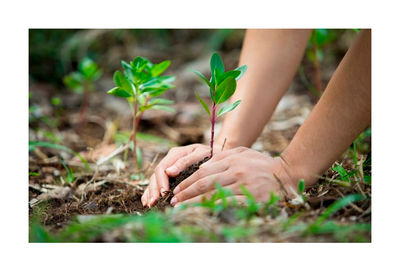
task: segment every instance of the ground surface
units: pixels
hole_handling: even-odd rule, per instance
[[[220,189],[214,199],[195,206],[172,209],[166,200],[162,201],[151,210],[142,206],[140,200],[155,166],[165,155],[170,147],[201,142],[208,143],[210,134],[208,120],[193,95],[194,90],[206,96],[207,90],[200,86],[193,75],[187,72],[187,67],[195,67],[199,70],[207,71],[209,55],[187,62],[183,56],[179,62],[182,67],[172,67],[171,73],[177,76],[177,88],[165,96],[175,100],[176,114],[157,111],[147,111],[140,126],[139,145],[143,151],[142,175],[136,173],[130,152],[125,157],[123,153],[99,165],[99,161],[128,140],[131,122],[129,108],[125,101],[104,94],[112,85],[111,77],[104,76],[91,96],[86,125],[78,134],[77,123],[81,96],[47,83],[30,82],[30,115],[29,134],[30,142],[29,163],[29,198],[30,242],[48,241],[86,241],[193,242],[369,242],[371,238],[371,130],[364,132],[320,179],[316,185],[308,188],[294,200],[273,198],[266,204],[255,203],[250,194],[246,206],[225,203],[226,191]],[[284,150],[312,109],[317,99],[301,82],[297,75],[293,84],[278,106],[272,118],[252,148],[275,156]],[[238,57],[239,50],[233,50],[223,56],[233,68]],[[88,164],[81,161],[72,151],[79,152],[87,159]],[[57,144],[68,147],[63,149],[53,145],[45,146],[37,142]],[[51,102],[54,97],[60,98],[61,103]],[[218,133],[219,124],[215,127]]]

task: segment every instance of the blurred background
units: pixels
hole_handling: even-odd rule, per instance
[[[245,29],[239,29],[29,29],[29,133],[30,141],[43,141],[63,144],[77,151],[86,151],[97,146],[124,141],[131,127],[131,115],[128,104],[124,100],[105,94],[113,85],[112,76],[115,70],[121,70],[121,60],[130,61],[139,56],[147,58],[155,64],[167,59],[172,61],[165,75],[176,75],[175,88],[166,92],[163,97],[174,100],[176,113],[149,110],[145,114],[139,130],[144,133],[142,140],[150,143],[147,149],[156,152],[166,152],[171,145],[184,145],[199,142],[207,142],[209,121],[195,98],[194,90],[206,99],[208,91],[188,68],[194,68],[209,77],[209,60],[212,53],[216,51],[220,53],[228,70],[237,67]],[[288,93],[281,102],[273,118],[253,148],[278,154],[285,148],[297,129],[304,120],[321,94],[328,81],[359,30],[347,29],[318,29],[313,31],[305,55]],[[93,89],[88,100],[87,117],[87,124],[81,131],[77,131],[78,115],[84,99],[82,93],[75,91],[63,79],[72,72],[79,70],[79,62],[88,57],[97,65],[102,75],[93,83]]]

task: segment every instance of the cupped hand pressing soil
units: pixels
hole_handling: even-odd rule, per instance
[[[182,182],[184,180],[190,176],[199,169],[200,165],[201,165],[206,162],[211,158],[209,157],[205,157],[204,159],[196,163],[191,165],[181,172],[175,177],[169,177],[169,182],[170,190],[166,192],[164,196],[163,196],[158,200],[157,201],[153,207],[153,209],[156,209],[163,210],[170,205],[171,207],[170,202],[174,194],[172,193],[176,186]]]

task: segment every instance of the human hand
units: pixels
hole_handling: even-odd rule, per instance
[[[173,207],[177,204],[201,202],[202,198],[210,198],[215,191],[215,182],[219,183],[222,187],[231,189],[233,196],[238,202],[245,202],[246,198],[240,187],[244,185],[250,193],[254,196],[256,201],[261,202],[268,201],[270,194],[270,190],[281,194],[281,183],[285,190],[290,192],[289,186],[296,188],[282,158],[278,157],[274,158],[270,156],[245,147],[240,147],[215,154],[212,159],[201,165],[199,170],[183,181],[172,191],[175,195],[171,201]],[[280,183],[274,176],[278,176]]]
[[[169,176],[174,177],[191,165],[198,162],[210,154],[210,147],[202,144],[193,144],[187,146],[171,148],[167,155],[160,162],[156,167],[154,173],[150,178],[150,182],[141,199],[143,206],[147,206],[151,207],[164,192],[169,190]],[[218,152],[219,148],[214,148]]]

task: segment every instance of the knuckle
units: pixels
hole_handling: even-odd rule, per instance
[[[182,170],[187,166],[185,165],[189,162],[188,161],[187,157],[184,157],[182,158],[177,161],[176,161],[175,165],[180,169]]]
[[[240,146],[234,149],[239,153],[243,152],[247,150],[248,149],[242,146]]]
[[[193,176],[197,179],[199,179],[204,176],[205,171],[204,168],[199,168],[198,170],[194,172]]]
[[[212,159],[217,160],[215,161],[220,160],[225,156],[221,153],[217,153],[215,154],[214,154]]]
[[[234,171],[234,175],[238,178],[243,178],[245,175],[245,170],[239,167],[240,168],[236,168]]]
[[[207,180],[203,179],[201,179],[197,181],[197,186],[198,190],[202,192],[206,192],[208,189],[208,184]]]

